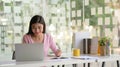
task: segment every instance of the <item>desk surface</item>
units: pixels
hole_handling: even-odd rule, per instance
[[[74,59],[70,58],[67,58],[69,59],[52,59],[41,61],[31,61],[21,62],[17,62],[14,60],[8,61],[4,61],[0,62],[0,67],[2,66],[3,67],[18,67],[16,66],[20,67],[18,66],[23,67],[25,66],[26,67],[30,66],[28,67],[33,67],[46,66],[59,65],[60,65],[64,64],[62,65],[66,64],[64,65],[71,64],[77,64],[84,63],[95,62],[95,60],[90,60],[76,59],[72,58]]]
[[[0,67],[29,67],[27,66],[31,67],[35,67],[46,66],[58,65],[62,65],[66,64],[64,65],[72,64],[76,64],[87,63],[98,62],[105,61],[109,61],[120,60],[120,55],[116,55],[106,56],[98,56],[86,55],[82,55],[79,57],[69,57],[65,59],[59,59],[61,58],[55,59],[53,59],[49,57],[47,58],[43,61],[31,61],[27,62],[29,61],[24,62],[26,61],[22,62],[16,62],[15,60],[7,61],[0,61]]]

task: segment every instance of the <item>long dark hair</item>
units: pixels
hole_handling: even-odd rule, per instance
[[[43,32],[41,33],[45,33],[46,31],[46,25],[43,17],[39,15],[36,15],[32,17],[30,21],[28,33],[27,34],[33,35],[32,28],[31,29],[32,24],[38,23],[43,24]]]

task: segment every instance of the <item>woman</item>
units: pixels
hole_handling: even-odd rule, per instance
[[[46,31],[46,25],[44,20],[42,16],[38,15],[34,15],[36,16],[33,16],[31,20],[29,25],[29,29],[28,33],[23,36],[23,43],[29,43],[27,44],[32,43],[43,43],[44,45],[44,52],[45,56],[47,56],[49,48],[51,48],[53,52],[54,52],[57,57],[59,57],[61,54],[61,50],[58,49],[53,39],[50,34],[47,34]]]

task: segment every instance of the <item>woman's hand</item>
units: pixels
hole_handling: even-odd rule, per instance
[[[62,53],[60,49],[58,49],[56,53],[57,58],[58,57],[61,56]]]

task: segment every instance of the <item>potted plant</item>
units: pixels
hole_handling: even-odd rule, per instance
[[[108,55],[110,55],[111,51],[110,46],[111,48],[111,39],[108,37],[102,37],[101,39],[100,37],[99,44],[99,48],[100,52],[99,52],[101,56]]]

